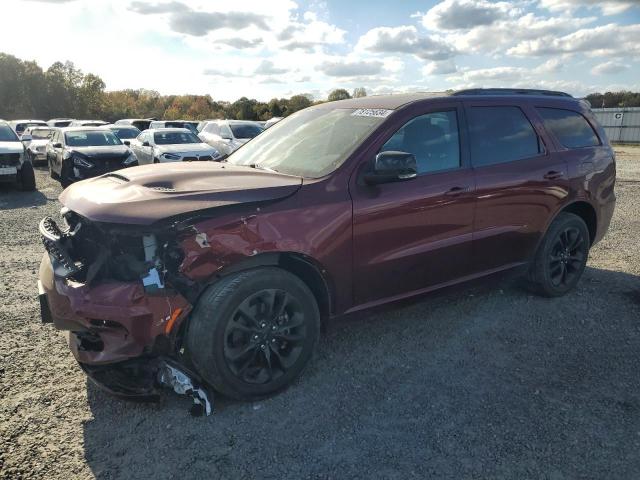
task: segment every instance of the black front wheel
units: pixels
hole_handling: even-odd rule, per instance
[[[59,180],[62,187],[66,188],[71,185],[74,181],[72,177],[72,166],[70,162],[63,162],[61,168],[61,172]]]
[[[563,295],[575,287],[584,271],[588,257],[590,245],[590,237],[588,229],[584,221],[576,215],[569,213],[561,213],[551,224],[539,247],[530,269],[529,276],[533,289],[539,294],[551,297]]]
[[[315,298],[306,285],[298,277],[278,268],[266,267],[232,274],[212,286],[203,294],[190,320],[186,341],[187,351],[196,369],[205,380],[221,393],[236,399],[247,400],[265,397],[284,389],[300,375],[310,360],[318,340],[320,328],[320,316]]]
[[[22,166],[19,173],[21,188],[25,191],[36,191],[36,181],[33,167],[31,161],[25,161]]]

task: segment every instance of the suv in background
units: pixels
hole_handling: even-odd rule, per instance
[[[150,129],[173,128],[185,128],[191,131],[192,133],[197,134],[197,128],[198,122],[193,121],[179,120],[172,120],[170,121],[152,121],[148,128]]]
[[[124,144],[110,129],[102,127],[67,127],[60,129],[54,129],[52,137],[47,146],[47,161],[51,178],[58,179],[65,189],[73,182],[97,176],[137,164],[137,159],[128,146]]]
[[[264,128],[255,122],[251,121],[233,120],[215,120],[207,123],[202,130],[199,135],[202,140],[215,148],[223,155],[229,155],[253,138],[263,132]]]
[[[151,122],[157,120],[154,118],[147,119],[125,119],[117,120],[113,125],[120,126],[133,126],[142,131],[147,130],[150,126]]]
[[[8,122],[0,120],[0,182],[5,183],[12,183],[19,184],[23,190],[31,191],[35,190],[36,186],[34,171],[31,162],[25,157],[25,149],[23,144],[14,130]]]
[[[131,148],[138,160],[138,165],[157,163],[188,161],[205,161],[218,160],[221,156],[216,149],[201,141],[191,130],[182,128],[163,128],[161,129],[149,129],[139,134],[137,138],[131,142]]]
[[[20,138],[24,132],[28,127],[37,126],[41,126],[46,127],[48,126],[46,122],[39,120],[13,120],[8,123]]]
[[[69,332],[71,350],[86,372],[106,388],[124,395],[153,394],[157,373],[169,365],[231,397],[246,400],[260,398],[283,389],[302,373],[317,344],[321,321],[501,272],[520,271],[534,291],[549,298],[566,294],[576,286],[585,268],[590,248],[606,234],[614,210],[615,158],[604,132],[586,103],[563,93],[533,90],[469,90],[440,95],[414,94],[366,97],[326,103],[295,112],[229,156],[226,162],[175,163],[169,168],[139,167],[77,184],[62,193],[64,228],[48,217],[39,226],[47,251],[40,267],[42,318]]]
[[[60,128],[69,126],[73,120],[74,119],[64,118],[53,118],[55,119],[51,119],[46,122],[49,127],[56,127]]]

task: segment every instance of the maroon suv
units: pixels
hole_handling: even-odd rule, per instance
[[[559,92],[524,90],[466,90],[447,95],[418,94],[369,97],[321,104],[298,112],[270,128],[220,163],[192,163],[135,167],[76,183],[61,194],[63,224],[46,217],[39,226],[46,249],[39,279],[43,320],[70,332],[68,345],[81,366],[98,383],[119,395],[151,396],[170,365],[174,388],[178,377],[199,380],[228,396],[244,400],[262,397],[284,388],[300,375],[313,353],[323,320],[521,266],[531,286],[542,295],[559,296],[574,288],[584,269],[590,247],[605,235],[614,209],[615,162],[612,149],[586,103]]]

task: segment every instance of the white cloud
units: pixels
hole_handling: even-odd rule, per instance
[[[441,61],[434,61],[430,62],[422,68],[422,72],[424,76],[451,74],[457,72],[457,67],[453,60],[445,60]]]
[[[446,30],[469,29],[481,25],[490,25],[499,20],[505,19],[518,13],[520,9],[514,8],[513,3],[505,2],[490,2],[486,0],[444,0],[429,10],[422,18],[422,23],[426,28],[436,30]]]
[[[488,86],[492,87],[511,86],[512,82],[523,79],[528,73],[527,69],[519,67],[508,67],[498,67],[460,71],[455,75],[447,78],[452,82],[456,82],[471,86]],[[491,84],[486,85],[487,81]]]
[[[397,27],[378,27],[370,30],[361,36],[355,48],[356,51],[368,51],[376,53],[394,53],[411,54],[421,59],[430,60],[442,60],[453,57],[456,52],[455,48],[440,38],[435,36],[420,35],[415,26],[401,26]]]
[[[376,60],[372,61],[350,61],[341,60],[337,61],[325,61],[316,68],[328,76],[341,77],[350,77],[372,75],[383,73],[384,63]]]
[[[629,70],[630,66],[629,65],[616,60],[612,60],[597,65],[590,71],[595,75],[605,75],[618,74],[623,72]]]
[[[565,11],[571,13],[581,7],[592,8],[599,8],[604,15],[613,15],[622,13],[633,6],[638,4],[637,0],[552,0],[540,0],[539,5],[552,11]]]

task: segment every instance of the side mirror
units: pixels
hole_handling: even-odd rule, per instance
[[[130,146],[131,142],[128,140],[124,140],[123,143],[124,145],[129,146]]]
[[[142,147],[150,147],[150,145],[149,141],[146,141],[142,143]]]
[[[378,154],[375,159],[373,171],[365,174],[364,179],[366,183],[371,185],[409,180],[417,177],[417,164],[415,156],[410,153],[398,151],[386,151]]]
[[[32,141],[32,135],[28,134],[23,134],[21,138],[22,143],[23,142],[27,142]]]
[[[58,142],[56,143],[54,143],[53,146],[54,149],[58,149],[62,148],[62,143]]]

